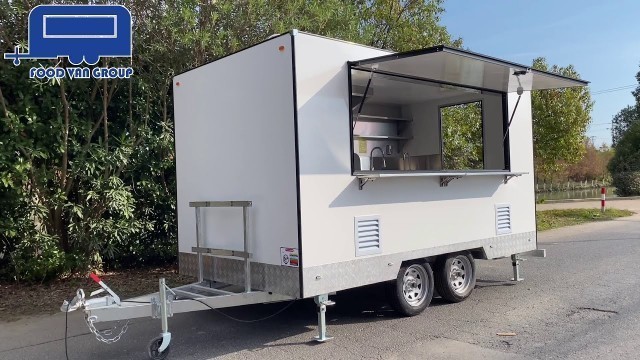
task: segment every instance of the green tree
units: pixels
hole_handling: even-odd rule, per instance
[[[139,252],[175,246],[174,189],[173,171],[172,152],[172,126],[168,109],[170,78],[159,81],[147,64],[160,61],[160,57],[147,57],[148,52],[143,44],[136,42],[133,61],[114,60],[104,61],[103,66],[133,65],[138,72],[132,80],[86,80],[80,79],[43,82],[27,78],[30,66],[57,66],[65,68],[68,63],[26,61],[22,66],[14,67],[8,60],[0,63],[1,114],[0,123],[0,180],[4,197],[19,216],[4,233],[15,275],[32,280],[43,280],[62,273],[102,265],[103,260],[136,255],[139,263],[147,261]],[[1,4],[0,10],[3,26],[0,30],[4,50],[26,39],[26,17],[33,4],[20,3]]]
[[[628,106],[623,109],[614,116],[612,120],[612,129],[611,127],[612,135],[612,146],[615,147],[626,131],[629,129],[632,124],[640,122],[640,108],[637,104]]]
[[[561,179],[564,180],[569,179],[575,181],[596,180],[600,181],[609,177],[607,165],[613,156],[614,152],[610,147],[603,143],[598,149],[590,138],[585,138],[584,142],[585,146],[585,152],[583,157],[576,163],[568,166],[566,176]]]
[[[639,84],[632,93],[636,99],[636,103],[626,107],[615,115],[612,120],[612,145],[615,147],[621,138],[631,125],[640,121],[640,70],[636,75],[636,79]]]
[[[636,122],[631,125],[619,140],[616,146],[614,155],[609,164],[609,169],[612,175],[613,180],[613,184],[616,188],[616,193],[621,196],[631,196],[640,195],[640,122]]]
[[[585,134],[591,119],[591,112],[593,105],[589,89],[584,87],[576,88],[542,90],[532,92],[533,137],[537,177],[544,179],[550,178],[553,174],[564,170],[567,166],[575,163],[581,159],[585,151],[584,140]],[[579,74],[572,65],[562,67],[555,65],[549,66],[544,58],[536,58],[533,63],[533,68],[540,70],[547,71],[574,78],[579,78]]]
[[[441,109],[443,153],[443,161],[444,169],[450,170],[471,169],[483,169],[483,136],[482,107],[481,102],[474,102],[472,103],[449,106]]]
[[[132,60],[110,59],[100,65],[133,67],[136,75],[130,80],[106,80],[82,79],[45,82],[27,79],[30,66],[67,66],[66,61],[25,61],[17,68],[8,61],[0,62],[0,264],[11,276],[40,280],[89,267],[137,265],[172,260],[176,255],[175,182],[171,88],[174,75],[218,58],[293,28],[352,41],[399,50],[428,46],[439,43],[460,44],[460,40],[452,40],[444,28],[437,23],[442,10],[442,0],[415,1],[399,0],[350,1],[342,0],[223,0],[204,2],[193,0],[122,1],[130,9],[134,19],[133,56]],[[27,40],[27,18],[31,7],[51,1],[0,2],[0,48],[4,52]]]
[[[392,0],[374,1],[356,0],[359,17],[362,22],[362,29],[358,31],[362,37],[360,42],[376,47],[398,51],[405,51],[417,49],[427,46],[445,44],[460,47],[463,41],[459,38],[453,39],[444,27],[439,24],[440,16],[444,11],[442,0]]]

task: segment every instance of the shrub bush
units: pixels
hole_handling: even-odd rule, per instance
[[[626,172],[622,172],[613,174],[613,180],[612,184],[616,189],[616,194],[619,196],[635,196],[640,195],[640,171],[630,171]]]
[[[57,240],[53,237],[37,232],[36,236],[24,238],[17,247],[12,256],[15,269],[15,275],[16,280],[31,282],[44,282],[55,278],[64,272],[66,264],[65,253],[58,247]]]
[[[616,187],[616,193],[621,196],[629,196],[640,195],[640,123],[635,123],[623,134],[615,148],[615,153],[609,164],[609,169],[612,175],[613,181],[612,185]]]

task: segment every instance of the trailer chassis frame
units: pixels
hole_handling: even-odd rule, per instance
[[[165,359],[168,355],[172,336],[169,327],[168,319],[174,314],[255,304],[297,300],[296,298],[271,292],[253,290],[251,284],[251,256],[248,234],[248,208],[252,206],[252,201],[199,201],[188,204],[196,210],[196,246],[191,250],[198,254],[198,282],[174,288],[169,287],[163,277],[159,279],[158,292],[124,301],[96,275],[91,273],[91,278],[103,288],[93,292],[86,298],[83,290],[79,289],[71,302],[64,301],[60,311],[67,312],[83,309],[90,330],[100,341],[110,344],[119,340],[126,330],[130,319],[148,317],[161,320],[161,331],[159,337],[154,338],[149,345],[149,357],[154,360]],[[208,207],[242,207],[243,225],[243,239],[244,247],[242,251],[202,247],[201,239],[201,209]],[[244,286],[234,285],[214,281],[210,282],[204,279],[203,259],[205,255],[209,256],[241,258],[245,263]],[[318,335],[316,341],[323,342],[332,338],[327,335],[325,314],[328,306],[333,305],[333,301],[329,300],[328,294],[313,297],[318,309]],[[94,323],[121,320],[128,321],[117,336],[108,338],[95,328]],[[106,296],[94,297],[106,291]]]

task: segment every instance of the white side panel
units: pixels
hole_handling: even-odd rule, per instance
[[[175,77],[174,81],[179,250],[184,253],[190,252],[195,243],[195,210],[187,205],[192,201],[217,200],[249,200],[254,202],[250,212],[249,238],[254,261],[267,264],[280,265],[280,247],[298,247],[296,176],[292,58],[291,35],[286,34]],[[206,209],[203,217],[205,240],[200,246],[229,249],[242,249],[242,210],[235,209]],[[284,45],[284,52],[278,49]]]
[[[514,224],[513,233],[524,231],[536,231],[535,203],[534,182],[534,166],[531,99],[530,92],[525,91],[522,96],[514,115],[509,131],[510,149],[510,158],[511,170],[514,172],[525,172],[529,173],[513,180],[503,187],[509,188],[513,182],[516,193],[512,195],[513,199],[511,208]],[[508,120],[514,113],[514,108],[518,98],[517,93],[508,93]]]
[[[495,204],[511,204],[513,235],[535,231],[530,99],[528,92],[523,96],[512,124],[511,135],[511,162],[513,171],[524,171],[530,173],[505,184],[500,176],[470,177],[452,181],[448,187],[440,187],[438,178],[415,177],[407,178],[384,178],[366,184],[363,190],[359,190],[357,179],[351,175],[350,158],[351,157],[347,61],[382,55],[383,51],[302,34],[296,37],[296,60],[301,198],[302,257],[304,274],[326,265],[362,261],[363,257],[356,257],[354,241],[354,217],[376,215],[380,217],[380,241],[382,253],[373,257],[470,242],[483,239],[496,238]],[[304,275],[304,296],[312,295],[308,278]],[[509,109],[513,108],[517,96],[509,96]]]
[[[422,141],[406,141],[405,150],[410,154],[430,155],[441,153],[440,138],[441,140],[441,130],[439,122],[439,105],[434,101],[405,107],[405,116],[414,120],[412,124],[412,129],[415,138],[425,139]]]

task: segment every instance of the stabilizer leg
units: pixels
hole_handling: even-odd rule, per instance
[[[328,298],[328,294],[314,296],[314,300],[318,307],[318,335],[314,339],[319,342],[324,342],[331,339],[333,337],[327,336],[326,315],[326,311],[327,307],[336,304]]]
[[[511,258],[513,270],[513,276],[512,281],[522,281],[525,279],[520,276],[520,262],[522,259],[517,255],[519,254],[514,254],[510,256],[512,257]]]

